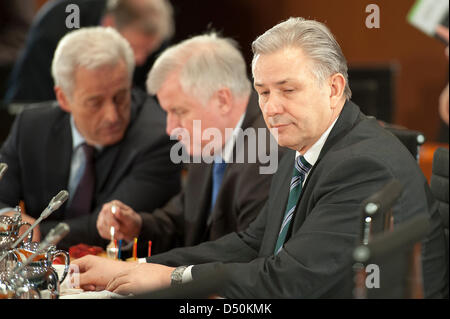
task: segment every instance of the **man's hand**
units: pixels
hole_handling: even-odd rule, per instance
[[[127,270],[117,275],[107,284],[106,289],[119,294],[126,295],[131,293],[136,294],[169,286],[171,282],[171,275],[175,268],[157,264],[145,263],[141,263],[132,268]]]
[[[108,282],[118,274],[128,269],[134,268],[137,264],[133,262],[127,262],[109,259],[91,255],[88,255],[72,261],[71,264],[77,265],[79,269],[79,284],[80,288],[90,291],[95,291],[104,290]]]
[[[40,242],[41,238],[41,234],[40,232],[39,225],[33,229],[33,234],[32,241],[36,242]],[[36,220],[36,219],[22,212],[21,214],[21,218],[23,222],[29,223],[31,226]],[[30,226],[25,225],[20,228],[19,233],[19,238]],[[4,216],[12,216],[17,212],[13,211],[8,211],[1,215]]]
[[[104,204],[99,214],[97,221],[97,229],[101,237],[105,239],[111,239],[110,231],[111,227],[115,227],[115,233],[114,238],[119,240],[123,239],[126,241],[131,241],[139,235],[142,225],[142,219],[140,215],[135,212],[132,208],[117,200],[110,201],[111,202]],[[115,214],[112,209],[115,205]]]

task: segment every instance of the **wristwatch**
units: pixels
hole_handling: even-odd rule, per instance
[[[171,285],[178,285],[182,283],[182,277],[184,272],[187,267],[188,266],[179,266],[172,272],[171,277]]]

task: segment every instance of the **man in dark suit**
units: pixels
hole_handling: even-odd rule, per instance
[[[10,134],[0,152],[0,161],[8,164],[9,168],[0,186],[0,208],[3,212],[18,204],[20,200],[24,201],[26,213],[22,218],[33,223],[53,196],[63,189],[68,189],[70,197],[64,207],[51,215],[34,230],[44,235],[60,221],[64,220],[70,227],[70,233],[61,244],[63,248],[80,243],[100,245],[104,244],[96,229],[97,216],[102,205],[106,202],[116,198],[132,204],[135,208],[150,211],[165,204],[180,188],[180,166],[170,161],[170,149],[174,144],[165,133],[165,115],[155,100],[141,91],[131,89],[131,77],[134,66],[133,52],[125,39],[113,28],[93,27],[74,31],[62,39],[56,51],[52,67],[56,85],[57,102],[23,111],[17,118]]]
[[[360,209],[362,202],[394,178],[404,186],[404,191],[393,208],[394,224],[399,225],[419,214],[428,214],[431,227],[427,237],[422,244],[422,268],[425,297],[440,297],[446,281],[446,251],[442,223],[426,181],[415,161],[399,141],[380,127],[375,120],[364,116],[356,105],[350,101],[351,92],[347,80],[347,65],[341,50],[330,31],[321,23],[300,18],[291,18],[273,27],[253,42],[254,59],[252,65],[255,87],[259,95],[259,104],[268,127],[273,131],[277,129],[278,143],[291,149],[282,160],[272,181],[269,197],[261,212],[245,231],[227,235],[217,240],[192,247],[180,248],[149,258],[138,267],[115,261],[108,262],[108,266],[98,258],[85,258],[75,262],[81,267],[80,285],[91,285],[120,293],[137,292],[193,280],[220,266],[229,274],[228,283],[217,291],[220,296],[231,298],[331,298],[349,297],[347,288],[353,281],[345,276],[351,268],[352,252],[359,236]],[[109,270],[101,280],[96,274],[104,269]]]
[[[115,27],[130,44],[135,56],[136,67],[133,77],[133,85],[145,91],[145,82],[146,76],[157,55],[165,48],[174,31],[172,8],[168,0],[121,0],[117,1],[103,0],[59,0],[46,3],[38,13],[31,26],[25,46],[12,71],[4,102],[5,106],[11,103],[30,103],[51,100],[55,99],[53,88],[54,84],[50,71],[53,54],[60,39],[69,32],[77,28],[96,26]],[[71,25],[77,21],[80,25]],[[73,14],[77,14],[77,19]]]
[[[110,238],[110,228],[115,228],[115,238],[130,241],[135,237],[139,237],[140,251],[146,252],[148,240],[152,241],[152,254],[160,253],[176,247],[185,246],[192,246],[208,240],[215,240],[230,232],[245,230],[261,210],[267,198],[272,175],[278,162],[278,157],[282,152],[266,128],[262,115],[257,105],[257,97],[255,93],[251,94],[250,82],[246,76],[245,62],[239,51],[226,39],[210,34],[186,40],[162,54],[157,60],[148,77],[149,91],[158,94],[159,101],[168,114],[169,119],[167,129],[168,135],[181,129],[186,129],[190,137],[206,135],[210,128],[216,128],[222,137],[226,135],[226,128],[232,129],[233,133],[226,142],[221,155],[225,163],[207,163],[204,159],[196,162],[192,156],[184,159],[192,162],[187,165],[188,171],[182,192],[173,198],[163,207],[151,213],[137,213],[133,207],[116,200],[104,206],[97,222],[98,233],[106,239]],[[224,94],[222,110],[210,103],[203,105],[201,98],[184,91],[178,75],[171,77],[166,70],[172,68],[172,73],[192,68],[192,61],[208,60],[203,69],[201,65],[196,65],[200,77],[213,81],[221,90],[211,89],[212,101],[216,102],[215,94]],[[230,76],[235,85],[240,84],[243,88],[235,89],[222,78]],[[192,120],[201,122],[197,132],[191,124]],[[206,150],[208,143],[204,140],[198,150]],[[217,181],[217,171],[223,169],[221,180]],[[184,113],[191,113],[188,118],[179,115],[182,108]],[[226,73],[228,68],[234,70],[231,76]],[[259,156],[265,151],[271,152],[265,157]],[[265,166],[268,174],[259,174]],[[112,205],[116,206],[112,215]],[[193,152],[188,143],[187,148]],[[190,81],[198,82],[198,78]],[[273,169],[269,171],[271,164]],[[182,58],[189,55],[187,59]]]

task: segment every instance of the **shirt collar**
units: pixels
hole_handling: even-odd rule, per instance
[[[232,161],[233,152],[235,141],[240,130],[245,116],[245,111],[241,116],[237,124],[234,129],[231,137],[226,141],[222,151],[222,157],[225,162],[228,163]]]
[[[335,124],[337,120],[337,117],[334,121],[315,143],[314,143],[312,147],[303,154],[303,156],[308,163],[312,166],[316,163],[320,153],[326,141],[328,136]],[[296,158],[301,155],[297,150],[296,153],[295,159]]]
[[[73,150],[77,149],[80,145],[86,142],[85,139],[78,130],[74,122],[73,116],[71,114],[70,118],[70,122],[72,137],[72,144]],[[96,145],[95,146],[95,147],[97,151],[100,151],[104,148],[102,146]]]
[[[74,150],[79,146],[85,142],[85,140],[83,136],[81,135],[76,127],[72,116],[70,116],[70,121],[72,137],[73,149]]]

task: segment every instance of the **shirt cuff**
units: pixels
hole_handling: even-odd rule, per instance
[[[182,283],[186,283],[192,281],[192,269],[193,265],[189,265],[184,271],[182,275]]]
[[[0,210],[0,215],[2,215],[7,212],[12,211],[16,210],[15,209],[11,207],[6,207],[1,209]]]

